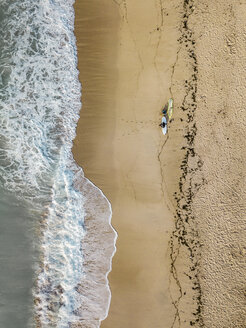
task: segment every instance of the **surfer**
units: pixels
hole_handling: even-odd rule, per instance
[[[159,125],[161,128],[165,128],[166,124],[167,123],[163,122],[160,124]]]

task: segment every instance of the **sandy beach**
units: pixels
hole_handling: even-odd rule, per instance
[[[245,327],[246,315],[244,308],[245,298],[245,248],[245,173],[245,118],[243,114],[245,90],[243,65],[245,58],[244,44],[246,7],[238,2],[232,5],[223,0],[213,4],[207,0],[201,2],[190,0],[131,1],[77,0],[75,4],[76,19],[75,28],[79,58],[78,66],[82,85],[82,109],[73,150],[75,160],[83,168],[86,177],[102,190],[112,205],[113,214],[112,223],[118,234],[117,249],[109,277],[112,299],[108,317],[100,326],[104,328],[144,328],[205,326],[210,327]],[[173,120],[168,125],[168,134],[164,136],[159,127],[162,108],[171,96],[174,100]]]
[[[171,95],[169,90],[173,66],[176,59],[177,43],[177,33],[176,26],[178,19],[177,10],[170,13],[168,35],[163,36],[163,18],[160,7],[151,2],[143,7],[141,3],[136,1],[129,10],[124,6],[118,6],[115,2],[101,1],[75,3],[77,12],[88,12],[85,19],[77,18],[77,26],[78,50],[81,55],[79,63],[80,75],[83,88],[83,108],[75,142],[75,158],[85,171],[85,175],[105,193],[112,205],[113,211],[112,223],[118,233],[117,252],[113,260],[113,270],[109,277],[112,294],[112,300],[108,319],[103,323],[101,327],[161,327],[165,321],[172,323],[174,311],[169,290],[170,270],[170,257],[168,251],[168,244],[173,226],[172,189],[168,195],[166,185],[179,178],[178,163],[174,163],[175,145],[169,145],[170,156],[162,154],[164,143],[168,142],[158,126],[161,116],[161,110]],[[160,166],[160,157],[165,157],[165,168]],[[175,134],[175,126],[170,126],[170,135]],[[162,37],[172,41],[159,44]],[[136,20],[135,11],[141,11]],[[165,53],[164,59],[161,52]]]

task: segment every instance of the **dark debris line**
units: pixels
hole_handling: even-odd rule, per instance
[[[199,189],[203,185],[204,180],[200,183],[195,183],[192,181],[194,176],[201,168],[203,164],[198,154],[196,154],[194,147],[194,141],[197,130],[195,120],[195,112],[197,108],[197,102],[196,100],[197,94],[198,65],[195,50],[196,44],[193,31],[189,27],[188,21],[191,14],[193,13],[195,0],[184,0],[182,21],[180,27],[181,36],[179,39],[180,47],[186,50],[189,57],[191,72],[184,85],[186,92],[180,108],[186,115],[186,130],[185,139],[186,143],[182,148],[185,152],[184,158],[180,167],[182,172],[179,183],[179,191],[174,193],[174,197],[177,203],[177,208],[175,218],[175,229],[172,234],[170,241],[171,275],[175,282],[179,290],[179,296],[173,302],[176,312],[171,328],[178,322],[181,327],[180,308],[179,310],[181,297],[187,297],[186,291],[184,291],[179,276],[184,273],[192,284],[192,298],[195,303],[195,310],[193,311],[189,322],[190,326],[204,327],[202,315],[202,294],[199,277],[199,268],[200,250],[201,246],[197,229],[195,218],[192,212],[192,204],[194,196]],[[176,262],[182,248],[185,249],[189,259],[189,267],[188,272],[180,272]],[[191,169],[188,163],[191,158],[193,158],[192,162],[196,163]]]

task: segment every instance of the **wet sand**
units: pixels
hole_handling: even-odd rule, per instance
[[[140,0],[126,7],[123,2],[119,7],[115,1],[77,1],[75,6],[76,14],[76,35],[78,42],[80,79],[82,83],[82,100],[83,106],[77,132],[74,149],[75,160],[83,167],[86,176],[102,190],[112,204],[113,213],[112,224],[118,233],[117,252],[113,260],[113,269],[109,276],[112,298],[109,317],[102,323],[102,327],[162,327],[164,322],[172,323],[175,310],[172,304],[170,293],[170,258],[168,250],[168,244],[174,221],[171,196],[179,177],[178,161],[182,156],[178,153],[175,142],[170,143],[171,136],[176,133],[177,127],[170,125],[169,139],[163,135],[158,125],[161,119],[161,110],[171,95],[169,90],[174,63],[176,59],[178,33],[177,29],[178,15],[174,5],[162,9],[158,3],[151,1],[144,5]],[[168,142],[170,154],[163,154],[163,144]],[[160,159],[164,156],[165,168],[160,166]],[[164,28],[163,17],[168,23],[168,28]],[[167,193],[167,185],[174,184]]]
[[[245,131],[245,120],[243,114],[243,76],[239,79],[236,72],[242,69],[244,58],[242,24],[246,14],[245,8],[239,9],[239,4],[233,6],[222,0],[217,5],[205,0],[201,3],[192,0],[180,1],[117,1],[77,0],[75,5],[76,15],[76,31],[83,106],[74,144],[74,158],[83,168],[86,176],[102,190],[111,203],[113,211],[112,223],[118,234],[117,249],[109,279],[112,297],[108,319],[102,322],[102,328],[198,327],[204,324],[209,327],[225,327],[229,319],[229,327],[244,327],[246,318],[243,308],[244,286],[239,266],[243,269],[244,234],[242,194],[245,168],[243,161],[242,142]],[[170,97],[174,98],[174,114],[167,136],[163,136],[158,125],[161,119],[161,110]],[[228,282],[235,273],[239,287]],[[240,119],[238,123],[234,102],[237,98]],[[230,237],[232,233],[240,237],[238,242]],[[217,11],[221,13],[220,20],[217,19]],[[234,80],[228,72],[233,72]],[[229,19],[230,24],[225,28]]]

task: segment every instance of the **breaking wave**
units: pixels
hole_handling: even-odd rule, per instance
[[[109,203],[100,190],[84,177],[82,169],[76,165],[71,154],[72,142],[76,134],[76,126],[79,119],[81,88],[78,78],[76,41],[74,34],[74,13],[72,0],[7,0],[0,3],[0,28],[2,33],[0,64],[0,183],[4,188],[29,204],[29,208],[36,220],[39,231],[39,239],[36,243],[40,251],[40,257],[37,261],[36,272],[36,282],[33,290],[35,319],[32,324],[41,327],[80,327],[98,327],[101,320],[105,318],[108,311],[110,296],[107,279],[107,274],[111,267],[111,259],[115,249],[116,234],[110,224],[112,211]]]

